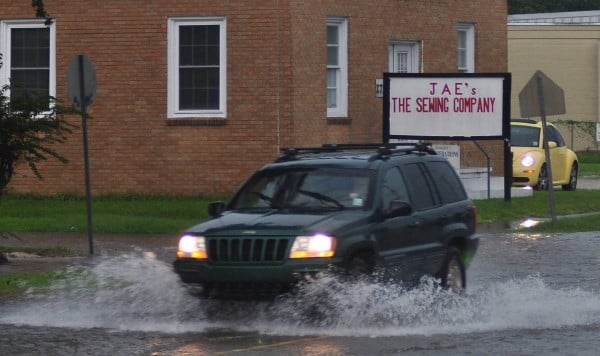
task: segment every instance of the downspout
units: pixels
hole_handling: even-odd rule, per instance
[[[281,82],[282,60],[281,55],[282,39],[281,18],[282,16],[280,4],[280,0],[276,0],[276,10],[277,24],[276,22],[277,40],[277,78],[276,83],[277,81],[277,104],[276,139],[276,154],[279,154],[281,146],[281,112],[282,108],[281,103]]]
[[[597,95],[597,104],[596,125],[596,144],[597,148],[600,141],[600,41],[598,41],[597,60],[597,89],[596,87]]]

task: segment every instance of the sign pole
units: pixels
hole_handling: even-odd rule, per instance
[[[545,107],[543,90],[542,83],[542,77],[538,74],[536,77],[538,92],[538,97],[540,108],[540,114],[542,122],[543,135],[544,137],[543,142],[546,158],[547,173],[548,185],[547,189],[549,194],[550,206],[550,210],[553,224],[557,220],[556,215],[554,194],[553,181],[552,171],[551,166],[551,161],[548,143],[546,112]]]
[[[91,62],[85,55],[80,54],[74,56],[69,65],[67,72],[67,94],[74,107],[80,110],[82,118],[83,151],[85,178],[86,202],[88,239],[89,245],[89,254],[94,255],[93,238],[93,231],[91,199],[90,168],[89,160],[88,139],[87,118],[88,120],[87,107],[93,102],[96,92],[96,75],[95,70]]]
[[[86,201],[87,223],[89,250],[90,255],[94,255],[93,234],[92,211],[90,182],[89,161],[88,141],[87,122],[87,115],[86,108],[88,104],[85,95],[85,80],[83,59],[83,55],[78,55],[79,84],[81,105],[82,126],[83,138],[83,147],[85,179]]]

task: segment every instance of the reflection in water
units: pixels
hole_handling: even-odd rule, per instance
[[[532,219],[527,219],[519,223],[518,227],[521,228],[530,228],[536,226],[541,222],[540,220]]]
[[[104,328],[118,330],[156,331],[165,333],[208,332],[212,330],[229,330],[276,335],[400,336],[463,333],[520,328],[526,329],[557,328],[579,325],[600,325],[600,295],[596,292],[575,288],[558,288],[549,286],[541,276],[531,275],[524,278],[485,283],[460,295],[443,290],[432,279],[424,279],[417,288],[408,289],[398,284],[368,281],[342,282],[333,275],[325,275],[302,285],[295,295],[288,295],[269,302],[230,302],[201,300],[191,295],[179,281],[169,264],[159,261],[151,254],[140,253],[102,259],[92,266],[74,268],[67,278],[57,282],[49,293],[40,294],[32,293],[24,300],[6,310],[0,311],[0,323],[79,328]],[[336,355],[323,340],[309,346]]]

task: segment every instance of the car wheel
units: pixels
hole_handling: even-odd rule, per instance
[[[549,181],[548,178],[548,173],[546,165],[545,164],[540,168],[540,172],[538,177],[538,181],[536,185],[534,187],[535,190],[548,190]]]
[[[453,247],[448,250],[443,268],[438,277],[441,279],[441,284],[443,288],[454,291],[460,291],[466,289],[466,273],[464,264],[460,256],[459,250]]]
[[[374,270],[374,256],[369,253],[364,252],[356,255],[351,258],[347,265],[346,270],[350,276],[354,278],[358,278],[372,274]]]
[[[578,168],[576,163],[573,163],[570,173],[569,183],[565,185],[562,185],[562,189],[566,191],[572,191],[576,190],[577,184],[577,182]]]

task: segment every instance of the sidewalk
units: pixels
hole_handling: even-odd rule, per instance
[[[179,234],[175,233],[171,235],[148,235],[144,234],[136,235],[114,234],[93,234],[93,245],[94,255],[109,255],[131,250],[137,247],[143,247],[150,250],[162,249],[172,247],[175,251],[179,238]],[[0,238],[0,245],[10,247],[45,247],[49,248],[56,247],[64,247],[72,251],[79,256],[88,256],[90,251],[89,246],[89,241],[87,233],[48,233],[26,232],[17,232]]]
[[[0,245],[8,247],[37,248],[45,248],[62,247],[75,252],[75,257],[44,257],[23,253],[8,254],[8,263],[0,265],[0,275],[21,272],[44,271],[51,271],[99,257],[110,256],[115,256],[134,253],[151,252],[155,254],[156,258],[170,264],[174,259],[179,237],[177,233],[170,235],[135,235],[113,234],[93,234],[93,246],[94,254],[90,255],[89,243],[87,233],[41,233],[19,232],[0,235]]]
[[[483,177],[484,178],[474,178],[462,179],[468,194],[471,199],[486,199],[488,196],[487,178]],[[504,198],[504,177],[490,177],[490,198]],[[585,190],[589,189],[594,190],[600,190],[600,177],[587,177],[578,179],[577,189],[581,189]],[[531,196],[534,192],[529,188],[511,187],[511,197],[520,197]],[[554,189],[561,189],[559,186]]]

